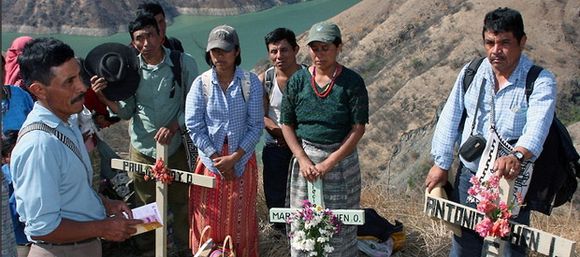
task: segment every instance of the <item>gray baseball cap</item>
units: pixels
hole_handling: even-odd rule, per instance
[[[328,43],[334,42],[336,38],[341,38],[341,32],[339,28],[336,24],[327,21],[323,21],[315,24],[312,26],[309,32],[307,44],[317,41]]]
[[[221,25],[214,28],[209,34],[207,46],[205,51],[209,51],[212,49],[218,48],[228,52],[232,50],[237,46],[239,46],[239,41],[237,33],[233,27],[226,25]]]

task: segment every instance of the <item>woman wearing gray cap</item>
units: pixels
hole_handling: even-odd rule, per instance
[[[313,63],[309,68],[297,71],[288,82],[286,92],[283,96],[280,121],[284,137],[294,156],[291,165],[290,208],[301,208],[307,196],[307,181],[323,180],[323,195],[325,207],[331,209],[358,209],[360,201],[361,178],[356,146],[365,131],[365,126],[368,121],[368,95],[363,79],[356,73],[337,62],[337,57],[342,47],[341,32],[337,25],[327,22],[313,24],[308,37],[309,54]],[[358,256],[356,241],[356,226],[343,226],[330,242],[334,250],[329,256]],[[292,248],[292,256],[304,256],[305,253]]]
[[[191,232],[192,249],[195,254],[200,242],[201,231],[207,226],[211,227],[210,238],[219,242],[229,235],[233,238],[236,256],[245,257],[258,256],[258,237],[256,213],[257,178],[258,172],[254,149],[260,138],[264,126],[263,119],[262,86],[256,75],[240,68],[241,54],[238,36],[234,28],[226,25],[222,25],[213,29],[209,35],[205,59],[212,68],[196,78],[187,96],[185,112],[186,125],[190,132],[190,136],[198,149],[199,157],[195,173],[216,177],[216,188],[190,187],[190,213],[192,213]]]

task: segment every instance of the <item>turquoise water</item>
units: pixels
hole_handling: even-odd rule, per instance
[[[184,15],[178,16],[168,28],[168,35],[180,39],[184,45],[185,51],[193,55],[202,71],[206,68],[204,53],[208,33],[213,27],[223,24],[227,24],[236,28],[239,34],[242,53],[242,68],[251,69],[258,61],[266,57],[266,51],[263,36],[277,27],[286,27],[294,31],[298,35],[308,30],[312,24],[332,17],[359,2],[361,0],[314,0],[296,4],[281,6],[255,13],[233,16],[220,17],[210,16],[190,16]],[[32,34],[33,37],[51,36],[60,39],[72,46],[78,56],[84,57],[93,47],[106,42],[130,43],[130,38],[128,31],[104,37],[80,36],[57,34]],[[2,32],[2,47],[4,51],[9,47],[13,39],[24,34]]]

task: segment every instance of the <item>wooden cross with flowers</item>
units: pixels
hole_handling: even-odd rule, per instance
[[[216,183],[214,177],[201,175],[174,169],[168,169],[165,163],[169,156],[167,146],[157,143],[156,149],[157,151],[157,161],[155,165],[141,163],[120,159],[112,159],[111,164],[112,168],[129,172],[132,172],[143,175],[147,178],[156,179],[156,202],[162,221],[167,221],[167,210],[168,184],[173,181],[183,183],[201,186],[209,188],[214,188]],[[156,236],[155,257],[167,257],[167,225],[156,229]]]
[[[491,257],[502,256],[506,245],[509,243],[526,247],[528,249],[547,256],[570,257],[574,256],[574,251],[576,242],[524,225],[506,219],[507,223],[505,229],[508,231],[491,231],[492,234],[501,234],[497,237],[489,236],[484,237],[484,244],[482,252],[482,257]],[[480,227],[484,221],[490,215],[475,209],[429,194],[425,194],[425,200],[424,211],[428,216],[439,219],[449,223],[482,233]],[[502,178],[493,178],[499,180],[499,186],[500,199],[508,204],[513,196],[514,180],[508,181]],[[497,212],[504,212],[506,207],[499,206]],[[498,230],[501,230],[501,226],[497,226]],[[477,187],[478,183],[472,180]]]
[[[331,210],[334,215],[340,220],[342,224],[351,225],[364,225],[365,219],[364,210],[345,209],[335,210]],[[323,195],[323,184],[321,179],[318,179],[313,182],[309,181],[307,183],[308,200],[313,204],[320,207],[324,208]],[[286,223],[293,213],[301,209],[283,208],[271,208],[269,212],[269,218],[270,222],[277,223]]]
[[[296,250],[307,252],[311,255],[322,256],[326,256],[335,249],[330,245],[330,238],[340,230],[340,224],[353,225],[363,225],[365,221],[364,210],[347,209],[337,210],[324,209],[323,192],[323,181],[319,178],[313,182],[307,181],[307,201],[305,201],[302,208],[274,208],[270,209],[269,216],[270,222],[279,223],[290,223],[291,227],[290,236],[292,239],[291,247]]]
[[[573,256],[576,242],[524,225],[515,222],[510,218],[518,214],[531,181],[533,174],[533,164],[529,161],[524,161],[521,165],[519,176],[511,181],[497,175],[494,166],[496,159],[509,154],[513,151],[513,147],[499,135],[492,124],[486,146],[480,158],[477,174],[470,179],[472,186],[467,192],[469,196],[466,201],[477,203],[477,209],[472,208],[428,194],[425,197],[424,211],[428,216],[439,219],[452,224],[476,231],[484,240],[481,257],[503,256],[507,244],[522,246],[532,251],[548,256],[569,257]],[[491,117],[495,117],[492,109]]]

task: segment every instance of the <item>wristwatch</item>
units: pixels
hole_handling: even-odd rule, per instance
[[[522,152],[518,151],[514,151],[510,153],[520,162],[520,163],[524,161],[524,154]]]

